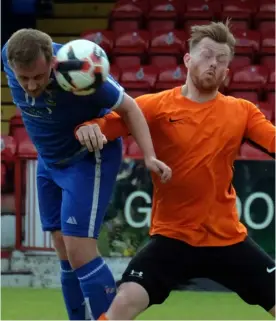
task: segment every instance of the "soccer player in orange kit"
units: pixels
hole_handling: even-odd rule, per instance
[[[151,240],[131,261],[123,274],[118,292],[110,308],[100,319],[112,320],[125,319],[132,319],[152,304],[162,304],[176,284],[183,283],[191,278],[204,277],[216,281],[237,293],[247,303],[261,306],[275,317],[275,262],[248,237],[246,227],[239,221],[236,204],[236,194],[231,182],[233,177],[233,165],[241,144],[244,139],[254,142],[271,155],[275,155],[275,128],[251,102],[220,94],[218,89],[228,74],[228,66],[234,54],[235,39],[227,24],[213,22],[208,25],[192,27],[188,53],[184,57],[184,63],[188,71],[186,85],[154,94],[147,94],[135,99],[144,114],[149,126],[158,159],[164,161],[172,170],[172,179],[163,185],[156,174],[152,173],[154,187],[151,225],[150,230]],[[114,112],[100,119],[82,124],[87,130],[86,138],[95,139],[93,131],[102,132],[108,141],[129,134],[124,121]],[[75,134],[85,144],[84,140],[78,136],[78,127]]]

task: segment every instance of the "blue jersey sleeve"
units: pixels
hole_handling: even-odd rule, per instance
[[[96,92],[96,94],[104,107],[104,108],[111,109],[116,109],[121,103],[123,99],[124,94],[124,90],[122,86],[121,86],[109,75],[107,79],[104,83]]]

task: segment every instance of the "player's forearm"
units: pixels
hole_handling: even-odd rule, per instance
[[[107,140],[113,140],[119,137],[124,137],[128,136],[129,132],[129,131],[126,125],[122,119],[117,113],[113,112],[109,114],[108,114],[101,118],[97,118],[86,122],[81,124],[75,128],[75,133],[81,126],[85,126],[94,124],[98,124],[100,128],[102,133],[106,136]]]
[[[155,153],[150,133],[148,125],[144,116],[142,112],[135,102],[134,100],[128,101],[129,107],[123,109],[119,108],[117,111],[125,122],[131,134],[134,138],[142,151],[145,158],[155,157]]]

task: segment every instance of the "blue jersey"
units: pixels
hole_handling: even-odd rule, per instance
[[[13,72],[7,63],[6,44],[2,51],[3,66],[8,78],[8,84],[11,90],[14,104],[22,110],[22,117],[27,131],[39,154],[48,165],[55,165],[72,163],[86,155],[88,153],[87,149],[82,146],[74,136],[74,130],[76,126],[84,122],[104,115],[121,104],[124,92],[123,88],[109,76],[107,80],[95,93],[85,96],[78,96],[60,89],[52,72],[50,82],[44,93],[36,99],[29,97],[19,84]],[[53,43],[54,56],[63,45]]]

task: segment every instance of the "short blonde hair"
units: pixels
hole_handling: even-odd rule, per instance
[[[231,58],[234,56],[236,40],[230,29],[230,21],[229,19],[225,22],[227,23],[219,22],[211,22],[210,24],[204,25],[195,25],[191,27],[191,36],[189,40],[189,46],[190,52],[202,39],[207,37],[218,43],[224,43],[228,45],[230,49],[231,54]]]
[[[22,66],[28,66],[36,60],[40,55],[44,55],[47,62],[50,62],[53,56],[52,41],[51,37],[47,34],[41,31],[34,29],[20,29],[13,34],[8,41],[7,46],[7,57],[10,65],[19,64]]]

